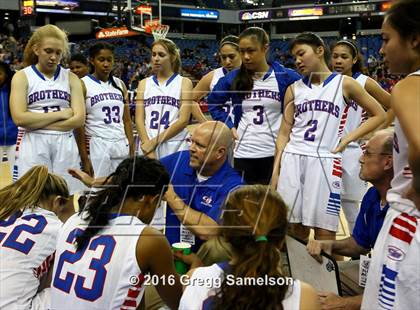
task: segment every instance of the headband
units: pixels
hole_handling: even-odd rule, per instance
[[[219,46],[219,50],[220,49],[226,44],[231,44],[239,48],[239,45],[236,43],[235,42],[226,40],[226,41],[221,42]]]
[[[356,45],[352,42],[347,40],[341,40],[337,42],[336,45],[343,44],[348,45],[346,46],[350,46],[350,47],[353,51],[355,53],[355,57],[357,57],[358,53],[358,49]]]

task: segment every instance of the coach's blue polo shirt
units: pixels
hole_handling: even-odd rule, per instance
[[[389,206],[387,203],[381,210],[380,203],[380,196],[379,192],[375,187],[371,187],[364,196],[362,201],[360,210],[358,215],[356,221],[352,236],[354,238],[358,245],[366,249],[372,249],[383,224]]]
[[[237,171],[233,169],[227,160],[215,174],[205,181],[201,182],[198,181],[196,172],[190,165],[190,155],[189,151],[181,151],[168,156],[161,159],[161,163],[165,166],[171,178],[171,182],[177,195],[189,206],[194,209],[207,215],[217,222],[219,221],[221,210],[221,206],[230,191],[243,184],[244,184],[240,175]],[[166,219],[166,229],[165,233],[167,238],[170,243],[180,242],[180,222],[169,206],[167,206]],[[193,251],[197,251],[199,247],[203,242],[195,235],[195,245],[192,247]]]

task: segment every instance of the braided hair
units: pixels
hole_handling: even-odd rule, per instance
[[[107,184],[107,187],[91,196],[83,211],[88,215],[84,219],[90,222],[87,227],[81,235],[76,238],[77,250],[81,250],[88,244],[90,239],[94,236],[109,223],[109,214],[112,208],[123,205],[124,199],[129,198],[137,199],[147,195],[153,196],[159,194],[163,195],[166,191],[169,183],[169,176],[163,165],[159,161],[142,156],[138,156],[133,158],[128,158],[121,162],[114,173],[111,174],[104,183]]]

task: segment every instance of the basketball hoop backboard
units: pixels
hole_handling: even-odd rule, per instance
[[[150,29],[146,26],[151,23],[155,24],[155,21],[158,20],[160,25],[161,17],[161,0],[138,1],[134,0],[127,0],[127,6],[129,23],[128,24],[129,28],[135,31],[146,33],[149,32],[145,28]]]

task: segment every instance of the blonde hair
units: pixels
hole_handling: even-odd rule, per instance
[[[24,54],[24,66],[27,66],[37,64],[38,60],[38,56],[34,53],[33,49],[35,45],[41,44],[42,40],[49,37],[55,38],[63,42],[63,58],[66,58],[69,54],[69,50],[67,34],[56,26],[54,25],[48,24],[37,29],[32,35],[25,47]]]
[[[172,70],[177,73],[179,73],[181,66],[181,61],[180,50],[172,40],[164,38],[154,41],[151,47],[153,49],[154,46],[159,44],[160,45],[164,47],[172,57]]]
[[[66,181],[62,177],[49,173],[46,166],[39,165],[33,167],[14,183],[0,190],[0,220],[4,220],[19,210],[36,207],[42,201],[53,195],[61,196],[64,198],[69,198],[69,192]]]

